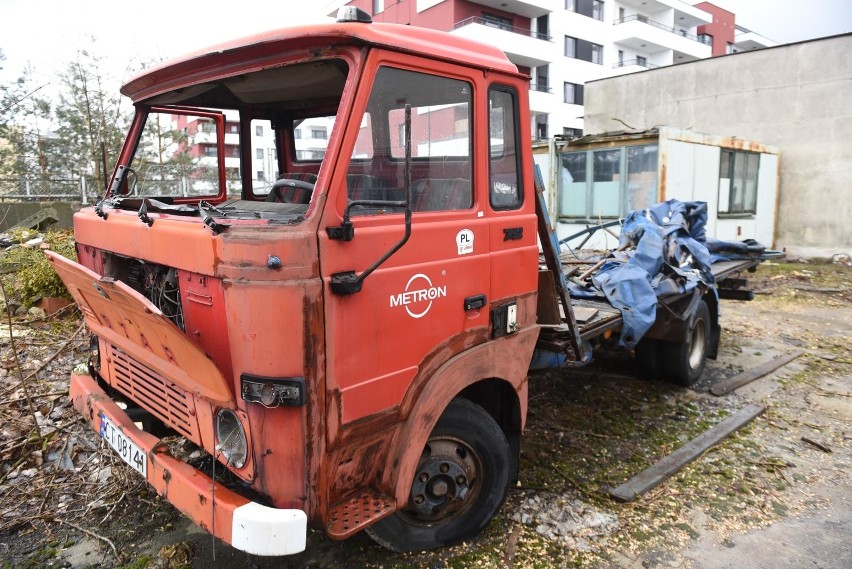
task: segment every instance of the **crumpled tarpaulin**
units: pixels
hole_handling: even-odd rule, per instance
[[[721,241],[716,239],[708,238],[705,243],[707,248],[710,253],[712,262],[723,260],[738,260],[762,258],[765,253],[776,253],[774,252],[767,252],[766,247],[753,239],[748,239],[738,242]]]
[[[633,250],[616,250],[591,279],[593,287],[572,286],[570,292],[572,297],[583,298],[604,296],[622,313],[623,323],[619,342],[622,347],[633,348],[655,321],[657,299],[662,296],[693,291],[700,284],[711,286],[716,283],[711,268],[712,258],[705,244],[705,227],[707,219],[707,202],[684,202],[669,200],[646,209],[633,211],[626,217],[621,231],[619,249],[635,246]]]

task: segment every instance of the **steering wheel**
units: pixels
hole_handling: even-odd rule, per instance
[[[315,184],[308,182],[287,178],[282,178],[275,181],[270,191],[265,200],[266,202],[281,203],[285,203],[308,204],[314,189]]]

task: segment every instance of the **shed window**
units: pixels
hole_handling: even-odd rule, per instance
[[[758,175],[760,154],[756,153],[728,150],[722,150],[720,155],[719,208],[719,213],[740,214],[756,213]]]
[[[624,217],[630,210],[646,208],[656,202],[657,188],[657,165],[658,145],[645,145],[569,152],[562,155],[559,184],[559,212],[561,216],[589,219]]]

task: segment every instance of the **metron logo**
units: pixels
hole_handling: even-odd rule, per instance
[[[434,286],[428,276],[419,273],[412,276],[407,283],[405,288],[405,292],[390,296],[390,308],[403,306],[409,315],[413,318],[418,319],[424,316],[428,313],[432,306],[433,301],[447,295],[447,286]]]

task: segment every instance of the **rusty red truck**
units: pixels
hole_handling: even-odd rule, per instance
[[[121,89],[135,105],[135,115],[104,199],[74,216],[78,262],[47,253],[75,299],[92,334],[88,371],[72,373],[70,393],[75,407],[110,446],[160,494],[206,530],[237,548],[258,555],[288,555],[304,550],[309,525],[339,540],[366,528],[378,543],[396,550],[421,550],[455,543],[478,533],[501,507],[510,483],[517,479],[519,450],[527,411],[527,377],[536,346],[582,364],[594,342],[621,328],[620,312],[602,301],[588,319],[575,318],[532,169],[528,97],[529,81],[498,49],[432,30],[370,22],[365,13],[349,8],[336,23],[289,28],[225,44],[149,69]],[[700,316],[671,324],[652,341],[680,346],[687,373],[701,370],[718,324],[715,295],[702,288]],[[178,460],[161,437],[179,434],[213,456],[205,468]],[[551,306],[550,323],[540,315],[543,300]],[[720,279],[747,266],[727,265]],[[540,237],[548,270],[540,272]]]

